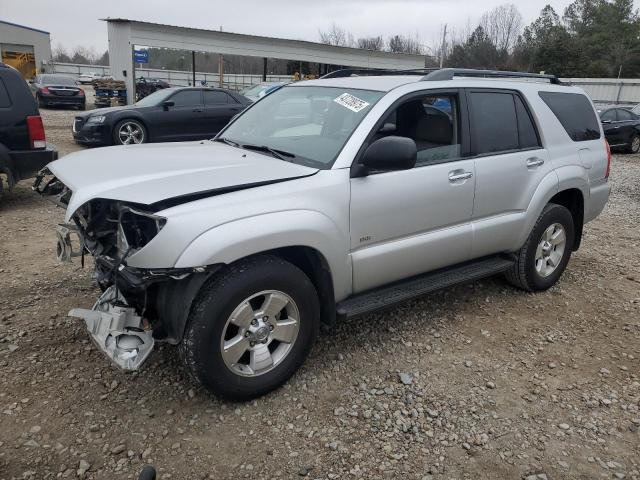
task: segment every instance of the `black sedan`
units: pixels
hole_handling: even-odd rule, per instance
[[[624,108],[616,107],[610,107],[599,110],[598,111],[605,135],[605,136],[612,149],[621,149],[627,152],[637,154],[640,150],[640,116]]]
[[[228,123],[231,118],[248,106],[251,102],[240,94],[223,89],[184,87],[163,89],[153,93],[134,104],[128,106],[99,109],[83,115],[76,116],[73,127],[73,136],[77,143],[87,145],[121,145],[157,142],[197,140],[212,138]]]
[[[58,106],[72,106],[84,110],[86,103],[86,98],[83,89],[78,86],[75,79],[68,76],[56,74],[39,74],[35,78],[29,82],[31,90],[37,101],[39,107]]]

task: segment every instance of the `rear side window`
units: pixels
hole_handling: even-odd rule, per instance
[[[232,103],[232,101],[226,93],[221,91],[217,91],[205,90],[204,92],[205,104],[210,105],[216,105],[223,104]]]
[[[619,122],[620,121],[632,121],[637,119],[637,116],[629,111],[622,109],[617,109],[617,114]]]
[[[519,148],[516,110],[512,94],[497,92],[476,92],[470,94],[471,98],[472,112],[471,118],[473,135],[472,142],[474,153],[479,154],[515,150]]]
[[[571,139],[577,142],[593,140],[600,138],[600,130],[599,123],[592,106],[586,96],[580,94],[555,92],[539,92],[539,95],[548,106],[560,122]]]
[[[11,100],[8,93],[7,89],[2,79],[0,77],[0,108],[7,108],[11,106]]]

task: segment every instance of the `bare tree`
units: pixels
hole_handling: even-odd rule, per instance
[[[353,35],[337,25],[336,23],[332,23],[328,31],[319,31],[320,42],[328,45],[341,46],[348,46],[346,47],[354,46],[355,43]]]
[[[378,51],[382,51],[384,48],[384,39],[380,36],[375,37],[370,37],[358,38],[357,43],[357,47],[361,49],[371,50]]]
[[[504,4],[493,9],[487,12],[482,16],[479,24],[499,52],[511,52],[516,44],[522,29],[523,20],[521,15],[517,8],[512,4]]]
[[[418,37],[410,37],[402,35],[394,35],[389,39],[388,43],[388,47],[389,51],[396,53],[401,53],[422,54],[423,49]]]
[[[52,53],[52,57],[54,61],[64,63],[71,63],[71,58],[67,51],[61,44],[57,44]]]

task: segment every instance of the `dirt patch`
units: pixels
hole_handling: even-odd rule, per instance
[[[33,194],[25,181],[0,202],[0,385],[0,479],[51,479],[56,478],[131,479],[144,463],[155,463],[163,479],[243,478],[386,479],[520,478],[542,472],[549,478],[640,478],[640,229],[640,157],[623,155],[614,157],[611,200],[603,215],[586,227],[582,248],[574,255],[561,282],[548,292],[533,295],[514,290],[499,278],[453,288],[386,312],[340,325],[335,336],[322,335],[306,365],[283,389],[245,405],[221,402],[189,383],[172,347],[158,347],[144,370],[130,375],[117,370],[90,344],[83,325],[65,316],[71,307],[92,305],[99,291],[92,285],[90,268],[56,264],[54,258],[55,224],[63,220],[63,212]],[[43,110],[49,138],[58,136],[58,147],[63,154],[79,148],[70,139],[71,111]],[[51,128],[56,123],[70,128]]]

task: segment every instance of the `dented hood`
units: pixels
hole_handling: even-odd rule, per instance
[[[259,153],[232,147],[218,142],[205,141],[201,142],[168,143],[98,148],[70,154],[48,165],[49,170],[73,192],[67,208],[67,219],[83,204],[94,198],[110,199],[146,205],[159,204],[169,202],[177,203],[229,191],[312,175],[319,170],[284,161]]]

